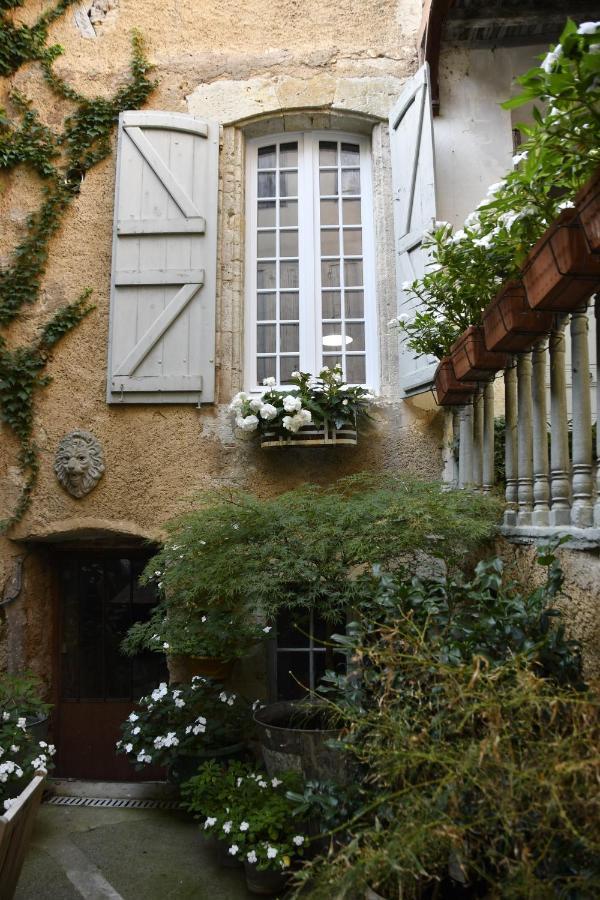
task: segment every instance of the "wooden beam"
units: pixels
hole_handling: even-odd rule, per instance
[[[431,89],[432,107],[434,116],[439,113],[439,63],[441,40],[444,23],[450,8],[454,5],[454,0],[426,0],[423,10],[421,23],[418,34],[418,44],[420,63],[429,62]]]

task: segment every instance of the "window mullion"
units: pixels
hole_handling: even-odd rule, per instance
[[[315,257],[314,218],[314,172],[313,151],[314,143],[312,135],[305,133],[299,146],[299,195],[299,243],[300,277],[299,312],[300,324],[300,370],[314,372],[315,363],[314,342],[314,319],[315,287],[314,264]]]

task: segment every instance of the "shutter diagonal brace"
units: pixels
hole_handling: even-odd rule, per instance
[[[185,284],[170,301],[162,312],[127,355],[114,373],[115,377],[132,375],[156,343],[175,320],[202,285],[201,283]]]
[[[125,132],[132,141],[142,156],[153,170],[185,217],[189,218],[196,217],[201,218],[199,211],[187,193],[178,182],[171,171],[145,136],[140,127],[126,127]]]

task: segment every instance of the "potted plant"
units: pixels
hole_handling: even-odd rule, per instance
[[[434,384],[436,392],[436,397],[438,405],[445,406],[458,406],[467,404],[477,389],[477,382],[461,382],[456,378],[451,358],[449,357],[443,357],[437,368],[434,378]]]
[[[342,368],[338,365],[331,369],[324,367],[318,377],[308,373],[294,372],[291,378],[292,388],[285,390],[275,389],[275,378],[266,378],[263,383],[267,390],[258,398],[241,391],[231,401],[230,410],[235,416],[236,427],[240,433],[258,433],[263,449],[286,446],[351,445],[357,444],[357,423],[366,416],[369,405],[374,398],[371,392],[359,386],[352,387],[343,383]]]
[[[483,323],[485,343],[488,350],[515,353],[529,350],[538,337],[547,333],[551,330],[553,322],[553,313],[532,309],[528,303],[526,291],[521,281],[509,280],[500,289],[483,313]]]
[[[48,726],[50,705],[41,700],[42,686],[40,680],[29,671],[18,675],[5,673],[0,680],[0,715],[5,712],[18,713],[19,718],[25,717],[27,731],[38,740],[45,740],[48,735]]]
[[[0,713],[0,811],[9,809],[39,769],[49,771],[53,766],[54,746],[43,740],[39,740],[27,724],[27,702],[23,708],[4,708]],[[34,696],[29,694],[30,699]]]
[[[339,735],[339,728],[334,726],[326,704],[312,701],[282,701],[258,707],[253,716],[265,765],[270,776],[278,776],[287,771],[301,772],[306,779],[318,779],[339,778],[343,775],[344,761],[337,750],[328,746],[328,742],[336,739]]]
[[[577,194],[574,201],[581,225],[583,229],[588,246],[591,252],[596,253],[600,252],[600,168],[598,168],[592,177],[581,189]]]
[[[485,344],[483,328],[476,326],[469,326],[452,347],[451,359],[455,374],[459,381],[487,381],[493,379],[495,373],[508,365],[509,357],[507,353],[500,353],[488,350]]]
[[[122,725],[122,738],[117,743],[117,751],[127,755],[138,769],[148,764],[168,767],[170,780],[178,783],[190,777],[205,759],[230,758],[242,755],[251,719],[249,703],[235,693],[226,691],[222,685],[208,678],[196,675],[189,684],[180,684],[170,687],[163,682],[149,695],[140,698],[134,711]]]
[[[203,834],[217,838],[221,842],[226,842],[228,854],[243,861],[248,889],[253,893],[264,895],[277,893],[286,887],[288,873],[296,860],[302,856],[308,839],[298,818],[294,817],[295,801],[287,796],[288,791],[298,791],[302,781],[297,773],[288,772],[279,777],[271,777],[264,771],[247,764],[233,762],[219,773],[207,763],[201,768],[196,776],[182,786],[185,806],[199,818]]]

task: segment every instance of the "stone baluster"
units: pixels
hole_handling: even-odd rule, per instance
[[[456,486],[456,478],[454,454],[455,428],[455,418],[453,409],[446,407],[443,411],[443,434],[442,457],[443,466],[442,475],[442,479],[445,484],[452,486]]]
[[[483,448],[484,426],[484,404],[482,391],[478,390],[474,397],[473,404],[473,486],[479,490],[482,488],[483,480]]]
[[[595,333],[596,355],[596,500],[594,510],[594,525],[600,528],[600,293],[597,293],[595,303]]]
[[[532,420],[532,362],[531,353],[524,353],[519,355],[517,362],[518,420],[518,500],[517,526],[528,526],[532,524],[533,487],[533,443]]]
[[[517,519],[516,509],[518,496],[518,468],[517,445],[517,374],[516,363],[505,370],[504,378],[505,384],[505,475],[506,483],[505,496],[507,507],[504,516],[504,526],[512,527],[516,525]]]
[[[468,488],[472,486],[473,482],[473,407],[471,402],[460,408],[459,417],[459,479],[458,484],[459,488]]]
[[[592,484],[592,433],[588,323],[587,309],[582,309],[573,313],[571,319],[572,411],[572,487],[573,499],[571,513],[571,521],[574,526],[585,528],[593,524]]]
[[[533,351],[532,368],[533,439],[533,498],[534,504],[532,522],[534,526],[549,526],[550,502],[548,436],[546,388],[547,339],[544,339],[536,343]]]
[[[563,317],[556,324],[551,333],[550,342],[551,431],[551,499],[550,522],[551,526],[560,526],[569,525],[571,520],[571,501],[568,432],[567,397],[565,362],[565,350],[566,346],[565,329],[568,317]]]
[[[494,425],[494,381],[485,385],[483,400],[483,493],[489,493],[494,485],[495,479],[495,473],[494,442],[495,438]]]

